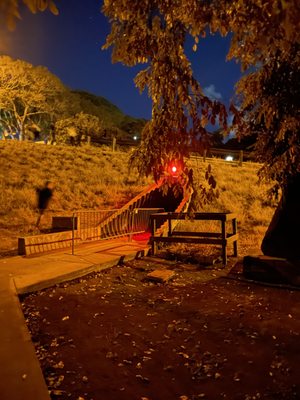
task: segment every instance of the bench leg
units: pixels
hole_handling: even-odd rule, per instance
[[[152,243],[151,250],[151,252],[153,256],[156,255],[157,251],[157,244],[154,240]]]
[[[221,221],[222,240],[222,255],[223,265],[226,266],[227,264],[227,249],[226,232],[226,223],[225,221]]]
[[[226,266],[227,264],[227,246],[228,245],[224,244],[222,246],[222,255],[223,265]]]
[[[235,235],[237,232],[237,222],[235,218],[232,221],[232,226],[233,234]],[[234,256],[237,257],[238,255],[238,247],[237,240],[233,242]]]
[[[233,242],[234,252],[234,257],[238,257],[238,246],[237,241],[235,241]]]

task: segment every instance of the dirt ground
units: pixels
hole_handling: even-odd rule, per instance
[[[30,295],[22,299],[23,309],[52,399],[97,400],[167,400],[226,399],[235,400],[266,399],[271,400],[300,399],[299,363],[300,359],[300,292],[254,284],[239,280],[238,268],[229,274],[232,264],[225,270],[218,266],[205,268],[183,262],[144,258]],[[162,284],[146,281],[147,274],[154,269],[167,269],[176,273],[174,278],[167,283]]]

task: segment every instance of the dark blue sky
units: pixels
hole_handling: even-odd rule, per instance
[[[55,74],[69,87],[75,89],[82,89],[106,98],[115,104],[125,113],[137,117],[151,118],[151,103],[146,93],[140,95],[134,84],[133,79],[139,68],[129,68],[119,64],[112,64],[110,51],[102,51],[101,48],[109,31],[109,25],[106,19],[100,12],[102,2],[98,0],[56,0],[60,13],[57,17],[48,12],[32,15],[25,9],[22,13],[22,18],[14,32],[0,31],[0,52],[16,58],[20,58],[30,62],[35,65],[44,65]],[[218,36],[209,36],[199,43],[197,52],[188,51],[197,78],[206,92],[224,101],[227,105],[233,93],[234,85],[240,76],[240,67],[233,62],[226,62],[225,58],[229,47],[229,39]],[[187,48],[191,50],[193,42],[187,43]]]

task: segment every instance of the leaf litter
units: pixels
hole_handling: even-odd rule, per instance
[[[23,301],[23,309],[52,399],[99,399],[99,393],[105,393],[105,400],[147,399],[152,400],[186,400],[228,398],[235,400],[266,399],[296,399],[300,397],[298,378],[298,348],[300,328],[300,310],[290,305],[299,303],[300,292],[284,292],[278,289],[267,288],[221,279],[228,272],[213,266],[209,270],[181,267],[177,262],[175,279],[164,284],[145,281],[145,277],[149,271],[157,269],[157,264],[142,259],[87,276],[26,297]]]

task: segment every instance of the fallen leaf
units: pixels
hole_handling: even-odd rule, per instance
[[[182,358],[188,359],[189,357],[189,355],[185,353],[181,352],[179,352],[178,355],[182,355],[184,357]]]
[[[53,364],[53,368],[60,369],[64,368],[64,364],[63,361],[60,361],[60,362],[54,365]]]
[[[149,383],[150,381],[148,378],[141,375],[136,375],[136,378],[140,380],[145,383]]]
[[[65,394],[65,391],[61,390],[52,390],[51,393],[52,396],[61,396]]]

